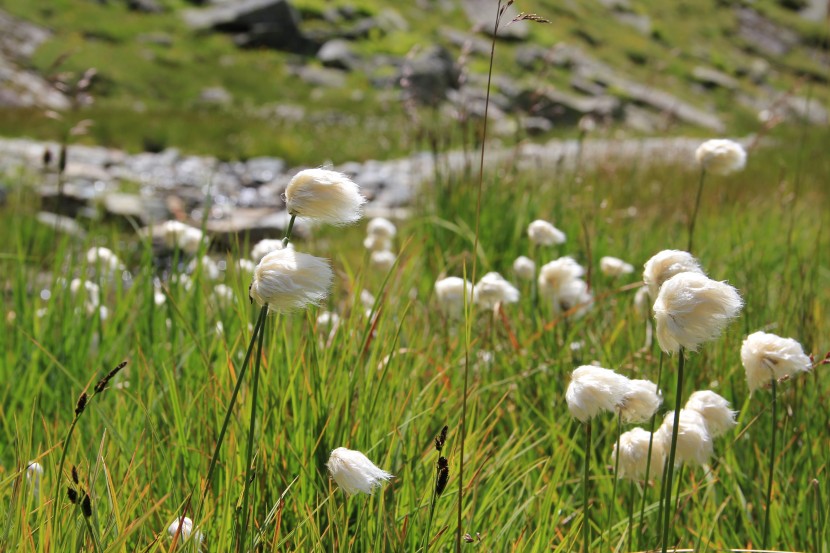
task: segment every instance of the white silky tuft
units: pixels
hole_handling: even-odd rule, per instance
[[[723,435],[733,428],[737,425],[735,418],[736,412],[731,409],[728,401],[723,397],[712,391],[707,390],[694,392],[687,401],[684,409],[697,412],[703,417],[707,429],[712,438],[716,438]]]
[[[496,305],[502,303],[516,303],[520,297],[520,293],[512,284],[507,281],[497,272],[491,272],[484,275],[474,287],[473,292],[473,299],[474,303],[484,308],[495,308]]]
[[[251,297],[260,305],[268,305],[271,312],[286,312],[304,308],[310,305],[318,305],[327,298],[333,279],[333,273],[328,260],[287,249],[273,251],[265,256],[256,267],[250,290]]]
[[[702,415],[696,411],[681,409],[680,414],[675,459],[675,466],[685,463],[691,463],[699,465],[705,465],[714,453],[712,438],[707,429],[705,421]],[[655,433],[655,441],[661,441],[665,451],[669,453],[674,425],[674,410],[666,414],[663,422]]]
[[[528,236],[533,244],[543,246],[558,245],[566,242],[566,235],[561,231],[548,222],[543,220],[535,220],[528,225]]]
[[[644,264],[643,280],[648,289],[653,302],[656,299],[660,288],[665,281],[677,274],[684,272],[693,272],[701,274],[705,274],[700,265],[697,259],[687,252],[679,250],[664,250],[654,255]]]
[[[605,256],[600,259],[600,269],[603,274],[610,277],[618,277],[627,274],[633,273],[635,267],[619,258],[609,256]]]
[[[620,445],[619,470],[618,477],[639,480],[645,478],[649,455],[649,444],[651,440],[651,460],[649,470],[649,477],[659,478],[662,474],[666,456],[666,450],[661,440],[653,439],[651,433],[638,427],[620,435]],[[612,463],[616,462],[617,448],[615,442],[612,453]]]
[[[713,139],[705,142],[698,147],[695,153],[696,161],[708,172],[719,175],[727,175],[745,169],[747,155],[745,150],[742,145],[734,141],[726,139]]]
[[[319,168],[300,171],[291,180],[285,189],[286,207],[289,214],[338,226],[353,223],[362,217],[362,206],[368,201],[360,194],[359,187],[347,175],[334,171]]]
[[[571,416],[584,423],[605,410],[614,412],[624,404],[625,398],[629,390],[629,381],[626,377],[611,370],[591,365],[579,366],[571,373],[571,380],[566,391],[566,399]]]
[[[464,295],[466,290],[467,299],[466,300],[468,304],[472,303],[473,295],[473,287],[471,283],[462,278],[453,276],[438,280],[435,284],[435,290],[439,303],[439,307],[446,316],[457,317],[461,315],[463,311],[465,302]]]
[[[340,488],[350,495],[360,492],[371,495],[375,489],[393,477],[393,475],[377,467],[361,452],[340,447],[332,451],[327,466],[330,474]]]
[[[741,349],[741,360],[745,369],[748,387],[752,392],[768,383],[774,378],[776,380],[810,370],[812,366],[811,360],[804,352],[800,343],[791,338],[784,338],[773,334],[762,332],[755,332],[747,337],[744,341]]]

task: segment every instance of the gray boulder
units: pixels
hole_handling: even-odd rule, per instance
[[[341,39],[334,39],[326,42],[317,53],[317,57],[324,66],[337,69],[352,70],[357,68],[360,62],[359,58],[354,52],[351,45],[348,41]]]
[[[611,96],[587,97],[552,89],[546,90],[524,90],[516,99],[518,107],[530,114],[545,118],[559,124],[568,125],[576,125],[584,115],[591,115],[602,118],[615,117],[621,108],[619,100]]]
[[[458,87],[460,71],[453,57],[445,48],[438,46],[432,46],[405,61],[400,74],[399,81],[404,90],[407,97],[426,105],[436,105],[446,98],[447,91]]]

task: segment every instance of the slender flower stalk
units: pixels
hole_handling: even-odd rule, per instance
[[[769,540],[771,504],[773,483],[774,479],[774,470],[776,450],[776,434],[777,412],[777,383],[775,379],[771,380],[771,391],[772,397],[771,404],[772,408],[771,417],[771,442],[768,459],[769,465],[768,480],[767,485],[765,502],[766,508],[765,512],[762,543],[761,548],[766,550]]]
[[[678,368],[676,394],[676,399],[671,439],[666,472],[664,507],[663,515],[664,517],[662,535],[661,553],[667,553],[668,543],[670,539],[669,531],[671,516],[671,494],[673,479],[672,481],[677,445],[678,430],[680,425],[680,405],[682,394],[683,375],[685,363],[685,352],[683,347],[681,346],[678,353]]]

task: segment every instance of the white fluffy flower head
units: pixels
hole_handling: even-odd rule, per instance
[[[600,259],[600,269],[603,274],[610,277],[617,277],[626,274],[632,274],[635,268],[630,264],[618,258],[609,256],[605,256]]]
[[[124,267],[117,255],[110,249],[103,247],[93,247],[87,251],[86,258],[88,265],[99,270],[105,274],[111,274],[123,269]]]
[[[514,303],[519,300],[520,294],[518,290],[497,272],[491,272],[484,275],[474,287],[473,297],[474,303],[484,308],[493,308],[500,303]]]
[[[558,315],[568,313],[568,316],[579,318],[585,315],[593,304],[593,297],[586,282],[581,279],[574,279],[567,282],[554,294],[545,294],[551,301],[554,313]]]
[[[380,486],[393,477],[393,475],[377,467],[361,452],[340,447],[332,451],[327,463],[327,467],[332,477],[341,489],[350,495],[360,492],[372,494],[375,488]]]
[[[675,466],[684,463],[694,463],[700,465],[706,464],[713,454],[713,444],[711,436],[708,431],[703,416],[696,411],[681,409],[679,421],[675,460]],[[654,442],[661,441],[665,451],[669,451],[674,424],[674,410],[666,414],[663,422],[655,433]]]
[[[726,139],[713,139],[707,141],[700,145],[696,151],[695,156],[698,163],[708,172],[720,175],[727,175],[742,170],[746,164],[746,152],[742,145],[734,141]]]
[[[357,221],[362,216],[362,207],[367,201],[360,193],[358,185],[344,174],[334,171],[322,169],[309,169],[298,172],[291,180],[285,189],[286,207],[289,214],[334,225],[344,225]]]
[[[726,433],[737,425],[735,418],[736,412],[731,409],[728,401],[723,397],[712,391],[707,390],[705,391],[696,391],[688,399],[684,409],[698,412],[703,418],[707,429],[712,438],[716,438]]]
[[[287,249],[273,251],[265,256],[256,267],[249,294],[260,305],[268,304],[270,311],[286,312],[321,303],[328,295],[333,278],[333,273],[328,260]]]
[[[662,284],[654,307],[657,338],[662,350],[668,353],[678,352],[681,347],[694,352],[700,344],[717,338],[728,323],[739,315],[743,302],[735,288],[723,282],[718,282],[698,273],[684,272],[676,275]]]
[[[382,237],[390,240],[395,237],[397,230],[395,224],[383,217],[377,217],[370,220],[367,226],[367,235],[370,236]]]
[[[747,383],[751,392],[770,382],[773,378],[777,380],[781,378],[810,370],[812,365],[810,359],[804,352],[800,343],[791,338],[783,338],[774,334],[762,332],[757,332],[750,335],[744,340],[741,350],[741,360],[746,372]]]
[[[664,250],[656,254],[645,263],[644,268],[643,279],[645,284],[648,288],[652,301],[656,299],[660,288],[665,281],[677,274],[683,272],[692,272],[704,274],[697,259],[687,252],[678,250]]]
[[[284,249],[284,247],[293,248],[293,244],[289,242],[287,246],[283,246],[283,241],[280,239],[262,239],[253,246],[251,253],[251,258],[256,264],[266,255],[272,251]]]
[[[535,220],[528,225],[528,235],[532,243],[543,246],[557,245],[565,243],[566,239],[566,235],[561,231],[548,222],[543,220]]]
[[[520,256],[513,262],[513,269],[517,277],[523,280],[533,280],[535,277],[535,271],[536,269],[535,262],[526,256]]]
[[[652,441],[651,460],[649,470],[649,477],[659,478],[662,473],[666,455],[666,451],[662,441],[651,439],[651,433],[638,427],[624,433],[620,437],[619,478],[640,479],[645,477],[648,462],[649,442]],[[612,462],[616,461],[617,449],[616,442],[613,447]]]
[[[385,273],[392,269],[397,258],[396,254],[390,251],[373,251],[370,256],[370,263],[372,267]]]
[[[566,399],[571,416],[584,423],[603,411],[615,411],[622,405],[629,390],[629,381],[626,377],[611,370],[586,364],[574,370],[566,394]]]
[[[387,251],[392,249],[392,242],[390,238],[385,236],[369,234],[364,240],[363,244],[366,249],[372,252]]]
[[[471,283],[462,278],[452,276],[436,281],[435,286],[435,290],[441,310],[448,316],[460,316],[464,308],[465,297],[464,297],[466,291],[466,300],[468,304],[472,302],[473,294],[473,287]]]
[[[623,422],[634,423],[643,422],[651,418],[662,403],[662,399],[658,392],[657,385],[649,380],[629,380],[627,384],[628,389],[619,408]]]
[[[544,295],[550,296],[558,294],[560,289],[572,280],[577,279],[583,276],[585,272],[584,268],[570,256],[565,256],[545,264],[540,268],[538,280],[539,291]]]
[[[193,522],[189,517],[182,517],[174,520],[168,527],[167,531],[170,538],[173,539],[178,533],[178,543],[183,543],[189,540],[192,536],[194,541],[201,546],[203,539],[203,534],[197,529],[194,533]]]
[[[198,250],[203,240],[204,236],[201,230],[176,220],[170,220],[160,225],[160,233],[163,241],[168,248],[173,249],[177,248],[189,254],[195,254]]]

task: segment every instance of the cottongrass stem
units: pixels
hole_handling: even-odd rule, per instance
[[[774,479],[774,467],[776,451],[777,402],[777,381],[774,377],[771,381],[772,406],[771,421],[771,445],[769,449],[769,468],[768,479],[765,502],[766,507],[762,543],[761,549],[767,549],[769,539],[770,527],[770,519],[773,481]]]
[[[664,517],[661,552],[667,553],[668,543],[671,538],[669,530],[672,510],[671,509],[671,494],[673,479],[673,472],[677,447],[677,440],[680,421],[680,417],[682,394],[683,375],[685,362],[685,348],[681,346],[678,353],[678,368],[674,418],[669,455],[666,469],[665,494],[663,515]]]
[[[585,443],[584,458],[583,481],[583,542],[582,553],[590,553],[590,522],[589,499],[589,475],[591,443],[591,436],[592,426],[590,418],[584,425],[585,431]]]

